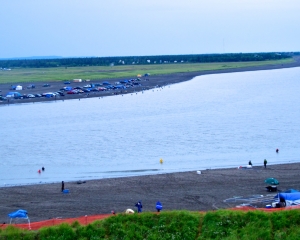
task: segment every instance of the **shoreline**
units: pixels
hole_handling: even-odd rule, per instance
[[[75,179],[74,178],[67,180],[69,179],[64,179],[65,182],[89,181],[95,181],[107,179],[127,178],[136,177],[152,176],[159,175],[177,173],[183,173],[200,171],[221,170],[236,169],[240,167],[245,169],[246,165],[236,166],[230,165],[226,165],[228,166],[224,166],[218,167],[216,166],[204,168],[192,169],[185,170],[179,171],[161,172],[157,171],[155,172],[142,174],[132,175],[109,176],[103,176],[99,177]],[[59,180],[55,181],[46,181],[30,182],[22,183],[8,184],[6,183],[2,185],[0,185],[0,190],[3,188],[19,187],[28,186],[41,185],[39,186],[50,184],[59,184],[62,182]],[[284,162],[279,162],[275,164],[269,164],[270,167],[274,165],[298,164],[298,161],[282,161]],[[300,191],[300,186],[299,189]]]
[[[56,98],[46,98],[16,99],[12,99],[8,102],[9,101],[0,101],[0,105],[6,105],[20,103],[33,103],[37,102],[58,101],[62,101],[72,99],[80,99],[113,96],[113,95],[126,94],[148,90],[155,88],[177,83],[188,81],[195,77],[203,75],[216,74],[228,73],[241,72],[254,71],[269,70],[289,68],[300,67],[300,56],[293,56],[294,62],[285,64],[276,64],[260,66],[245,67],[239,68],[233,68],[222,70],[210,70],[194,72],[175,73],[169,74],[157,75],[153,75],[141,78],[141,86],[136,86],[132,88],[128,88],[124,90],[113,90],[96,92],[92,92],[88,94],[65,94],[65,96],[59,96]],[[55,92],[64,87],[69,85],[65,85],[61,82],[47,82],[52,86],[48,87],[41,87],[45,82],[37,82],[35,89],[25,89],[20,91],[21,94],[33,94],[47,92]],[[5,94],[10,91],[10,84],[6,83],[7,84],[0,84],[0,90],[2,90],[2,94]],[[111,83],[119,81],[124,80],[124,78],[114,78],[110,79],[106,79]],[[81,83],[70,83],[74,87],[78,86],[82,87],[89,82],[83,82]],[[92,83],[98,83],[105,81],[105,80],[96,80]]]
[[[255,195],[268,195],[277,193],[271,193],[266,190],[265,178],[273,177],[279,180],[278,191],[284,191],[292,188],[299,190],[300,174],[299,176],[300,163],[291,163],[289,164],[281,164],[267,165],[266,169],[262,166],[254,166],[253,169],[239,169],[235,168],[211,169],[202,170],[200,175],[195,171],[150,175],[130,177],[110,178],[94,180],[88,180],[84,183],[79,184],[75,181],[69,182],[65,182],[65,189],[69,189],[69,193],[65,194],[61,192],[61,183],[56,183],[20,186],[5,187],[0,189],[2,193],[0,196],[0,221],[8,223],[9,221],[7,214],[19,209],[24,209],[28,211],[29,218],[33,221],[40,221],[59,217],[64,218],[74,218],[86,215],[93,215],[109,213],[113,210],[117,213],[123,212],[128,208],[136,210],[134,206],[137,201],[141,200],[143,204],[143,211],[150,212],[155,212],[155,204],[158,200],[162,202],[164,209],[163,211],[174,210],[204,211],[230,208],[243,203],[243,202],[228,203],[223,200],[237,196],[249,197]],[[264,205],[256,207],[264,207]]]

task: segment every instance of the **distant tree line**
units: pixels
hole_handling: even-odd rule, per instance
[[[211,54],[202,54],[180,55],[168,55],[146,56],[134,56],[112,57],[89,57],[67,58],[45,59],[24,59],[4,60],[0,60],[0,68],[37,68],[60,67],[96,66],[122,65],[143,64],[160,64],[173,63],[171,64],[180,63],[199,63],[222,62],[237,62],[256,61],[277,60],[282,59],[289,58],[298,53],[276,52],[269,53],[245,53]]]

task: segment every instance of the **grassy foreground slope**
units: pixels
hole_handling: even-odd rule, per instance
[[[300,239],[300,214],[299,210],[282,211],[270,213],[255,211],[244,212],[240,211],[220,210],[219,211],[204,213],[181,211],[163,212],[159,214],[147,213],[128,215],[122,214],[111,217],[102,221],[97,221],[92,224],[86,226],[82,226],[75,222],[71,225],[63,224],[55,227],[43,228],[38,231],[24,231],[13,227],[9,227],[4,230],[0,230],[0,239],[25,239],[46,240],[50,239],[57,240],[69,240],[108,239],[152,239],[175,239],[179,240],[188,239],[253,239]]]
[[[108,66],[97,66],[75,67],[64,67],[42,68],[14,68],[9,71],[0,71],[0,83],[22,83],[26,82],[30,83],[39,82],[45,82],[62,81],[76,79],[83,79],[98,80],[114,78],[133,78],[140,74],[150,73],[152,75],[191,72],[196,72],[210,70],[222,70],[236,68],[259,66],[281,64],[286,64],[295,61],[291,58],[287,59],[267,61],[237,62],[207,63],[188,63],[166,64],[138,65]]]

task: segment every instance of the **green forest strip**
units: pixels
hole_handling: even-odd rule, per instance
[[[10,226],[3,230],[0,229],[0,240],[5,239],[5,240],[12,239],[16,240],[20,239],[33,240],[74,240],[103,239],[123,239],[132,240],[147,239],[156,240],[173,239],[180,240],[185,239],[189,240],[212,239],[286,239],[299,239],[300,233],[300,214],[299,210],[280,211],[276,212],[268,213],[260,211],[251,211],[247,212],[226,210],[219,210],[214,212],[200,213],[196,212],[182,211],[162,212],[158,214],[153,213],[131,214],[119,214],[101,221],[97,221],[86,226],[81,226],[77,221],[70,225],[66,224],[62,224],[58,226],[43,228],[37,231],[23,230]]]
[[[158,75],[178,73],[210,71],[232,69],[237,68],[252,67],[268,65],[286,64],[294,61],[291,57],[287,59],[264,61],[236,62],[206,63],[186,63],[166,64],[132,65],[104,66],[67,67],[30,68],[16,68],[0,71],[0,83],[24,83],[47,82],[64,81],[76,79],[80,79],[101,80],[115,78],[122,78],[126,79],[131,78],[136,78],[139,74],[143,75],[147,73],[151,75]]]

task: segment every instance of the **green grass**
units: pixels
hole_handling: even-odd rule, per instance
[[[66,224],[62,224],[58,226],[43,228],[37,231],[20,230],[11,226],[3,230],[0,229],[0,240],[4,239],[51,240],[92,240],[100,239],[149,240],[164,239],[169,240],[173,239],[178,240],[186,239],[187,240],[218,239],[243,239],[247,240],[256,239],[266,240],[281,239],[300,239],[300,210],[293,210],[268,213],[260,211],[251,211],[247,212],[224,210],[218,210],[218,211],[203,213],[184,211],[161,212],[160,214],[148,213],[125,215],[127,214],[119,214],[101,221],[97,221],[86,226],[81,226],[77,221],[70,225]]]
[[[283,60],[248,62],[233,62],[211,63],[186,63],[168,64],[146,65],[134,65],[114,66],[112,67],[108,66],[76,67],[70,67],[66,68],[62,67],[52,68],[16,68],[9,71],[0,71],[0,83],[26,83],[43,82],[62,81],[76,79],[83,79],[100,80],[114,78],[133,78],[140,74],[150,73],[152,75],[185,72],[190,72],[212,70],[216,70],[245,67],[269,65],[270,64],[282,64],[291,63],[294,59],[285,59]]]

